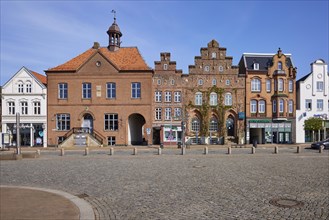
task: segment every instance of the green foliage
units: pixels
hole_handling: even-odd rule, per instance
[[[305,119],[304,126],[304,130],[309,130],[313,131],[322,129],[322,120],[323,119],[319,118],[312,117],[310,118],[306,120]]]

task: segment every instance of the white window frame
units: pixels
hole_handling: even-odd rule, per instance
[[[284,111],[284,100],[283,99],[279,99],[279,113],[283,113]]]
[[[266,79],[266,90],[267,92],[271,92],[271,80],[270,79]]]
[[[19,82],[18,85],[18,93],[24,93],[24,86],[23,82]]]
[[[203,85],[203,79],[198,79],[198,85]]]
[[[58,86],[58,99],[67,99],[68,97],[68,84],[66,83],[59,83]]]
[[[293,113],[293,100],[289,100],[288,107],[288,111],[289,113]]]
[[[115,99],[116,97],[116,83],[114,82],[108,82],[106,85],[106,95],[108,96],[105,96],[109,99]]]
[[[171,120],[171,108],[165,108],[165,120],[168,120],[166,121]]]
[[[171,91],[165,91],[165,102],[171,102],[172,100],[171,95]]]
[[[255,70],[259,70],[259,63],[254,63],[253,66],[254,71]]]
[[[105,113],[104,116],[104,130],[107,131],[117,131],[119,128],[119,117],[117,113]]]
[[[155,108],[155,120],[162,120],[162,108]]]
[[[230,85],[230,80],[228,79],[226,79],[225,83],[226,85]]]
[[[41,102],[40,101],[36,101],[34,102],[33,103],[34,115],[40,115],[41,113]]]
[[[155,102],[161,102],[162,100],[162,92],[160,91],[155,91]]]
[[[312,99],[306,99],[305,102],[305,110],[308,111],[312,110]]]
[[[32,93],[32,86],[31,82],[27,82],[26,85],[25,89],[26,87],[26,93]]]
[[[317,99],[317,111],[323,111],[323,99]]]
[[[265,113],[266,109],[266,104],[265,100],[259,100],[258,103],[258,112],[261,113]]]
[[[181,102],[181,92],[179,91],[175,91],[174,94],[174,102],[179,103]]]
[[[163,70],[168,70],[168,64],[163,64]]]
[[[131,85],[131,98],[134,99],[140,99],[141,97],[141,83],[139,82],[132,82]]]
[[[202,105],[202,93],[200,92],[196,92],[195,95],[195,105],[200,106]]]
[[[273,109],[272,107],[272,112],[275,113],[277,112],[277,101],[275,100],[272,101],[272,105]]]
[[[210,70],[209,64],[208,66],[207,64],[204,68],[204,71],[209,72]]]
[[[323,92],[324,86],[324,85],[323,81],[317,81],[316,84],[316,91],[319,92]]]
[[[257,100],[251,100],[250,103],[250,113],[257,113]]]
[[[15,115],[16,111],[15,113],[15,102],[13,101],[9,101],[7,102],[8,104],[8,115]]]
[[[212,52],[211,57],[212,59],[216,59],[217,57],[217,56],[216,52]]]
[[[226,93],[225,96],[225,102],[224,100],[225,106],[232,106],[232,94],[230,93]]]
[[[91,99],[92,97],[92,84],[88,82],[84,82],[86,83],[82,83],[82,98],[85,99]]]
[[[288,88],[289,92],[293,92],[294,87],[293,84],[293,80],[289,80],[289,83]]]
[[[261,80],[257,78],[253,78],[251,81],[251,91],[254,92],[260,92],[261,90]]]
[[[212,83],[213,87],[215,85],[217,85],[217,80],[216,79],[212,79]]]
[[[174,108],[174,116],[176,120],[179,120],[179,118],[181,115],[181,108]]]
[[[217,93],[213,92],[210,93],[210,98],[209,99],[210,103],[208,103],[212,106],[216,106],[218,104],[217,100],[218,98]]]
[[[280,92],[284,91],[284,80],[281,78],[279,78],[278,81],[278,91]]]
[[[28,102],[26,101],[21,101],[20,103],[21,111],[21,115],[28,115]]]

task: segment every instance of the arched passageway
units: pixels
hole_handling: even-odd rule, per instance
[[[140,114],[136,113],[135,114],[131,114],[128,119],[128,145],[142,145],[144,140],[143,137],[144,136],[143,127],[146,122],[144,117]]]

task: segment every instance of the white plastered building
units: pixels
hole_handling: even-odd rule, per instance
[[[19,71],[15,74],[3,85],[1,97],[2,99],[2,133],[6,134],[7,144],[13,147],[16,143],[16,113],[19,113],[20,117],[20,134],[21,146],[39,146],[47,147],[47,133],[46,129],[47,117],[47,80],[45,76],[32,71],[23,66]]]
[[[328,101],[329,85],[328,66],[323,59],[319,59],[311,63],[311,72],[297,81],[297,99],[296,122],[296,143],[300,143],[311,142],[314,140],[322,140],[328,136],[329,126],[329,108]],[[313,135],[313,132],[304,130],[304,121],[312,117],[317,117],[323,119],[323,127],[321,131],[316,131]]]

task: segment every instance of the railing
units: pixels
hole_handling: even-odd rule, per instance
[[[73,134],[78,134],[87,133],[91,134],[94,138],[102,144],[105,137],[101,135],[101,134],[94,130],[89,128],[90,127],[75,127],[70,130],[64,135],[62,140],[59,144],[63,142]]]

